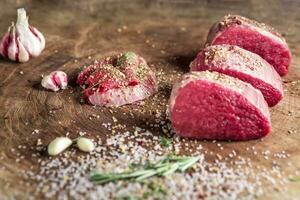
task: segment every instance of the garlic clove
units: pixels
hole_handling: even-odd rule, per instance
[[[16,24],[12,23],[8,30],[8,31],[2,39],[0,45],[0,53],[3,57],[7,57],[11,60],[21,62],[26,62],[32,57],[36,57],[41,54],[42,51],[45,47],[45,39],[42,33],[34,27],[29,25],[28,20],[25,9],[22,8],[17,10],[17,16],[18,16]]]
[[[30,26],[31,31],[35,34],[36,34],[40,41],[41,45],[41,49],[42,51],[45,47],[45,39],[42,33],[35,28],[36,27]]]
[[[45,88],[56,92],[57,91],[60,89],[66,89],[68,84],[67,78],[67,74],[65,72],[61,71],[55,71],[51,73],[48,75],[44,76],[41,82],[41,85]]]
[[[29,59],[29,55],[28,53],[20,41],[19,37],[17,37],[14,24],[12,23],[11,27],[9,29],[9,35],[10,43],[8,43],[7,51],[7,55],[10,60],[22,62],[27,62]]]
[[[9,29],[9,36],[8,40],[10,40],[9,44],[8,42],[7,45],[7,55],[10,60],[16,61],[17,59],[18,45],[16,39],[15,27],[13,23],[12,25]]]
[[[53,79],[58,86],[62,89],[66,89],[68,84],[67,78],[67,74],[65,72],[61,71],[55,71],[53,72],[49,75],[53,77]]]
[[[58,155],[58,154],[62,152],[70,146],[72,145],[72,140],[70,138],[64,137],[59,137],[55,138],[53,141],[52,140],[48,146],[48,154],[52,156]]]
[[[9,42],[10,32],[10,26],[8,30],[8,31],[4,36],[1,41],[0,46],[0,53],[3,57],[7,57],[7,47]]]
[[[45,88],[56,92],[57,90],[58,92],[59,88],[55,83],[53,80],[51,75],[48,75],[44,76],[41,82],[41,85]]]
[[[18,57],[18,61],[21,62],[27,62],[30,58],[29,54],[28,53],[25,48],[20,41],[18,37],[17,40],[17,41],[19,48]]]
[[[82,137],[78,139],[77,140],[77,145],[80,150],[86,152],[90,152],[94,150],[95,148],[94,144],[91,139],[86,138]]]

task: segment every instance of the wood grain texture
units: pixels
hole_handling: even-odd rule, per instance
[[[27,199],[34,188],[20,184],[22,171],[38,165],[31,157],[32,150],[28,149],[23,151],[25,158],[20,162],[16,162],[17,157],[16,152],[11,152],[12,147],[17,150],[19,145],[35,145],[38,137],[46,144],[57,136],[64,135],[67,131],[72,135],[76,135],[78,131],[85,131],[92,137],[99,133],[103,137],[107,134],[100,124],[111,120],[112,115],[107,108],[95,108],[86,104],[81,104],[79,100],[80,90],[74,83],[74,79],[80,67],[91,62],[96,58],[100,58],[115,52],[130,50],[142,55],[156,72],[162,70],[165,74],[183,73],[188,71],[188,64],[202,47],[205,41],[207,32],[212,24],[226,14],[240,14],[270,24],[284,34],[293,54],[289,75],[285,77],[285,97],[279,105],[271,109],[272,133],[262,141],[260,140],[245,142],[223,143],[225,150],[220,154],[225,154],[234,149],[240,154],[250,157],[254,162],[267,168],[271,167],[270,162],[245,150],[248,147],[255,146],[258,152],[268,149],[273,152],[279,152],[284,150],[292,156],[288,159],[292,166],[286,166],[287,160],[278,161],[286,175],[300,169],[300,61],[299,57],[300,39],[300,4],[297,0],[267,1],[254,0],[248,1],[147,1],[118,1],[114,0],[106,1],[11,1],[1,0],[0,33],[4,34],[11,22],[15,20],[16,8],[25,7],[28,11],[31,24],[39,28],[46,38],[46,48],[40,57],[23,64],[13,63],[0,57],[0,194],[0,198],[16,197],[18,199]],[[170,89],[174,80],[167,80],[160,87],[158,99],[149,98],[146,102],[148,111],[143,114],[134,111],[139,105],[126,106],[115,109],[115,114],[122,123],[134,124],[151,129],[144,123],[155,119],[150,113],[162,106],[158,103],[168,100]],[[40,87],[41,75],[58,69],[66,71],[71,77],[71,87],[67,90],[55,93],[44,90]],[[288,192],[283,193],[277,192],[267,194],[261,199],[297,199],[300,195],[300,183],[288,183]],[[209,142],[198,141],[209,151],[217,151],[215,145]],[[101,121],[96,123],[87,118],[93,114],[101,114]],[[129,118],[122,113],[133,110],[134,116]],[[30,134],[35,129],[41,130],[39,134]],[[54,110],[59,114],[53,115],[48,113]],[[153,130],[154,134],[159,134],[161,130]],[[19,71],[25,72],[22,76]]]

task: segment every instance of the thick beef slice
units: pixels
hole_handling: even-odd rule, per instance
[[[170,116],[173,128],[178,135],[183,137],[205,139],[230,140],[247,140],[260,138],[268,134],[271,128],[270,117],[267,104],[264,99],[260,91],[249,84],[235,78],[216,72],[202,71],[204,72],[191,72],[184,75],[179,82],[174,85],[171,95],[170,102]]]
[[[274,106],[282,99],[283,95],[283,91],[282,82],[280,76],[276,72],[272,66],[259,56],[249,51],[243,49],[237,46],[227,45],[216,45],[212,46],[209,46],[199,53],[195,60],[191,62],[190,67],[191,71],[203,71],[207,70],[211,71],[215,71],[232,76],[249,83],[253,86],[261,91],[263,95],[269,106]]]
[[[227,44],[236,45],[259,55],[272,65],[278,73],[282,76],[287,74],[289,65],[291,61],[291,53],[285,40],[279,33],[272,28],[262,23],[257,22],[237,15],[229,15],[224,17],[221,21],[215,24],[211,29],[208,35],[207,40],[207,45]]]
[[[155,74],[148,66],[145,60],[141,57],[131,52],[127,52],[120,54],[111,56],[98,61],[97,61],[80,72],[77,78],[77,82],[83,89],[84,95],[88,102],[94,105],[107,106],[119,106],[132,103],[144,99],[148,97],[157,91],[157,84]]]

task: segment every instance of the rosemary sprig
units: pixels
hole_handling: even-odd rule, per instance
[[[290,178],[289,180],[292,182],[299,182],[300,184],[300,177],[295,177],[297,178]]]
[[[168,148],[172,143],[173,142],[169,139],[163,136],[161,136],[160,139],[160,144],[164,147]]]
[[[96,173],[91,176],[91,181],[92,181],[99,184],[103,184],[109,182],[121,180],[128,180],[141,181],[145,179],[149,178],[153,176],[166,176],[175,172],[176,171],[184,172],[185,171],[194,164],[200,159],[200,157],[196,157],[180,156],[168,155],[170,156],[167,156],[156,164],[152,164],[148,163],[147,165],[142,165],[143,168],[136,166],[138,167],[131,166],[132,170],[128,172],[116,173]]]

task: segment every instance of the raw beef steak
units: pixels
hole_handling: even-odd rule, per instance
[[[259,55],[272,65],[278,73],[282,76],[287,74],[289,65],[291,61],[291,53],[285,40],[281,35],[272,28],[262,23],[257,22],[237,15],[229,15],[224,17],[221,21],[215,24],[211,29],[208,35],[207,40],[207,45],[226,44],[236,45]]]
[[[148,66],[146,62],[143,58],[132,52],[127,52],[122,54],[116,55],[97,61],[80,72],[77,78],[77,83],[83,88],[83,92],[87,100],[93,105],[108,106],[119,106],[132,103],[146,98],[157,91],[157,84],[155,74]]]
[[[199,53],[195,60],[190,64],[190,69],[193,71],[203,71],[207,70],[211,71],[215,71],[232,76],[249,83],[253,86],[261,91],[263,95],[269,106],[274,106],[282,99],[283,95],[283,91],[282,82],[280,76],[276,72],[272,66],[258,55],[251,52],[243,49],[237,46],[227,45],[217,45],[206,47],[203,51]]]
[[[201,72],[191,72],[184,75],[179,82],[174,85],[170,99],[170,116],[173,128],[179,136],[191,138],[225,140],[247,140],[260,138],[268,134],[271,128],[270,117],[267,104],[264,99],[260,91],[249,84],[235,78],[216,72],[203,71]]]

